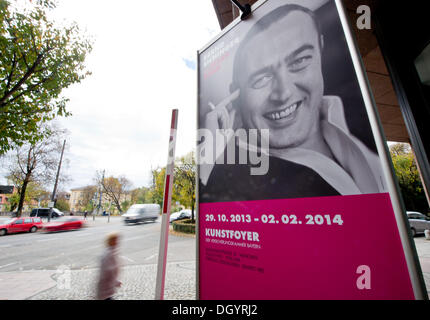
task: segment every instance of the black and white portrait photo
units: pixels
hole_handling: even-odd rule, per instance
[[[218,202],[315,197],[380,193],[387,189],[361,92],[343,30],[333,1],[285,1],[269,0],[255,10],[251,18],[236,25],[199,53],[199,139],[198,143],[199,165],[199,202]],[[245,153],[247,162],[239,158]]]

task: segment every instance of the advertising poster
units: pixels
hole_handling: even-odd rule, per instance
[[[414,299],[414,292],[381,158],[378,152],[358,78],[335,1],[288,1],[270,0],[259,4],[249,19],[235,24],[198,54],[199,95],[198,100],[198,245],[199,267],[198,290],[200,299]]]

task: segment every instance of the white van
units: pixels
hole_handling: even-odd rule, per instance
[[[148,221],[155,221],[158,219],[161,210],[160,205],[156,204],[135,204],[130,207],[126,213],[122,215],[125,223],[138,223]]]

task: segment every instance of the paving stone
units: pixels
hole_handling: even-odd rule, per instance
[[[156,264],[150,265],[140,265],[126,266],[122,268],[119,279],[122,283],[122,286],[113,297],[118,300],[153,300],[155,294]],[[91,300],[95,299],[95,288],[98,275],[99,269],[84,269],[82,270],[70,270],[70,288],[63,288],[58,285],[35,295],[29,298],[31,300]],[[195,262],[176,262],[174,263],[168,263],[166,271],[165,294],[165,300],[194,300],[196,295],[195,280]],[[51,276],[54,281],[58,282],[59,274],[55,274]]]

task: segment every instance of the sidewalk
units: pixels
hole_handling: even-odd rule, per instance
[[[5,272],[0,274],[0,300],[95,300],[95,287],[99,269],[82,269],[80,270],[70,270],[68,274],[70,277],[69,282],[64,281],[64,274],[57,273],[56,270],[42,271]],[[123,284],[114,297],[118,300],[153,300],[155,293],[155,285],[157,269],[156,264],[148,265],[126,266],[121,269],[120,280]],[[165,299],[174,300],[195,300],[195,261],[192,262],[176,262],[167,264],[166,276]],[[60,276],[63,277],[61,282]]]
[[[423,237],[419,237],[415,238],[415,244],[418,255],[426,286],[429,297],[430,299],[430,240],[427,240]]]
[[[23,300],[40,292],[49,289],[56,285],[56,282],[51,278],[56,271],[50,270],[46,271],[31,271],[9,272],[4,272],[0,273],[0,300]]]

